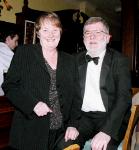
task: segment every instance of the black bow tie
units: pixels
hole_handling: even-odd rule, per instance
[[[93,61],[97,66],[99,59],[99,57],[93,57],[93,59],[90,55],[86,55],[86,58],[87,62]]]

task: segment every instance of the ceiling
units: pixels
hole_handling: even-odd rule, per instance
[[[104,18],[108,23],[110,26],[110,31],[113,37],[113,40],[120,40],[121,36],[121,0],[86,0],[87,4],[87,8],[90,16],[100,16]],[[83,2],[83,0],[76,0],[79,1]]]
[[[85,0],[87,1],[81,0],[75,0],[78,1],[83,2],[87,2],[87,9],[89,10],[87,10],[89,13],[89,15],[94,16],[94,15],[96,16],[98,15],[104,17],[105,19],[111,21],[109,22],[118,26],[120,26],[120,23],[119,25],[121,18],[121,0]]]
[[[119,30],[120,32],[121,26],[121,0],[64,0],[64,1],[72,3],[77,2],[79,6],[80,11],[86,12],[85,13],[89,16],[100,16],[104,18],[108,23],[110,26],[110,30],[111,28],[113,33],[112,33],[114,38],[119,39],[120,37],[121,36]],[[85,6],[85,11],[84,8],[84,4]]]
[[[109,14],[112,13],[112,14],[117,13],[121,11],[121,0],[63,0],[66,2],[73,2],[86,3],[89,8],[90,9],[98,11],[102,12],[101,11]]]
[[[89,16],[99,16],[103,17],[107,21],[110,26],[110,28],[112,31],[113,37],[117,39],[120,39],[121,33],[120,35],[121,27],[121,0],[85,0],[87,1],[83,0],[77,0],[75,1],[82,2],[86,2],[87,4],[86,10],[87,8],[86,12],[88,12]]]
[[[113,12],[117,12],[118,10],[117,9],[121,8],[121,0],[86,0],[88,3],[95,7],[96,7],[96,9],[100,10],[104,10],[106,12],[111,12],[109,11]],[[82,1],[84,0],[79,0]]]

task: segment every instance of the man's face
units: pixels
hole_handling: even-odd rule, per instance
[[[84,43],[86,48],[88,52],[89,53],[93,56],[98,56],[101,52],[105,50],[108,42],[109,42],[110,36],[106,31],[106,30],[102,23],[100,22],[92,24],[90,24],[85,26],[84,29]]]
[[[10,49],[14,50],[18,45],[19,36],[17,35],[15,35],[12,39],[9,35],[6,39],[6,43]]]

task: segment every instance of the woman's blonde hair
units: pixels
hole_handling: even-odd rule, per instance
[[[38,17],[35,24],[36,31],[38,34],[38,32],[41,28],[42,24],[46,21],[50,22],[55,26],[59,28],[60,28],[60,32],[62,33],[62,25],[59,17],[56,13],[50,12],[46,13],[44,13]]]

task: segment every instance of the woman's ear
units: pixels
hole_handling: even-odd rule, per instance
[[[36,32],[37,38],[41,37],[40,36],[39,32],[37,30]]]

